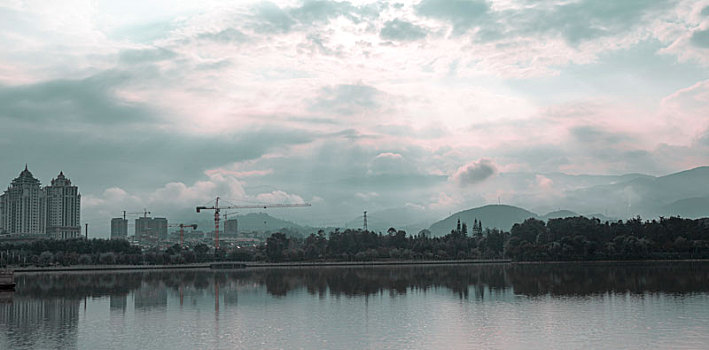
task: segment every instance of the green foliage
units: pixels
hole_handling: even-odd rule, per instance
[[[173,245],[163,252],[153,251],[145,252],[123,240],[80,239],[70,240],[41,240],[28,243],[0,243],[0,266],[33,264],[39,266],[88,264],[178,264],[225,260],[238,261],[357,261],[427,259],[494,259],[509,258],[520,261],[659,259],[709,258],[709,219],[690,220],[673,217],[644,222],[639,218],[611,223],[583,217],[568,217],[544,221],[529,219],[513,226],[509,233],[493,229],[482,230],[482,223],[475,219],[469,236],[466,222],[458,222],[447,236],[433,238],[427,229],[413,236],[392,227],[384,234],[361,230],[334,230],[327,235],[321,230],[304,238],[291,236],[278,232],[271,235],[263,246],[249,248],[237,247],[227,250],[222,249],[215,251],[206,244],[198,244],[191,249]]]

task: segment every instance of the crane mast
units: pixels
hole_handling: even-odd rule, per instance
[[[179,227],[180,229],[180,247],[183,248],[184,246],[184,228],[188,228],[190,227],[194,230],[196,230],[198,225],[196,224],[174,224],[172,225],[168,225],[168,227]]]
[[[219,204],[220,197],[217,197],[215,201],[215,205],[210,207],[206,206],[196,206],[196,212],[199,213],[203,210],[214,210],[215,234],[215,250],[219,250],[219,232],[220,214],[220,210],[225,209],[257,209],[261,208],[265,209],[270,208],[301,207],[309,207],[312,205],[308,203],[298,204],[275,204],[253,205],[236,205],[224,206],[220,207]]]

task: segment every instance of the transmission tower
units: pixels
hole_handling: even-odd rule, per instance
[[[364,211],[363,222],[363,228],[365,232],[368,230],[367,223],[367,211]]]

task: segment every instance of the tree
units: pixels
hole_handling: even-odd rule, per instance
[[[277,232],[268,237],[266,243],[266,255],[270,261],[278,262],[283,260],[284,256],[284,252],[288,247],[289,243],[289,239],[283,233]]]

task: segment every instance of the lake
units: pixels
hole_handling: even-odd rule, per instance
[[[0,349],[392,349],[577,349],[584,348],[607,349],[702,349],[709,345],[709,262],[664,262],[660,263],[621,263],[438,265],[423,266],[270,268],[215,271],[209,270],[16,274],[17,287],[15,293],[0,293]]]

